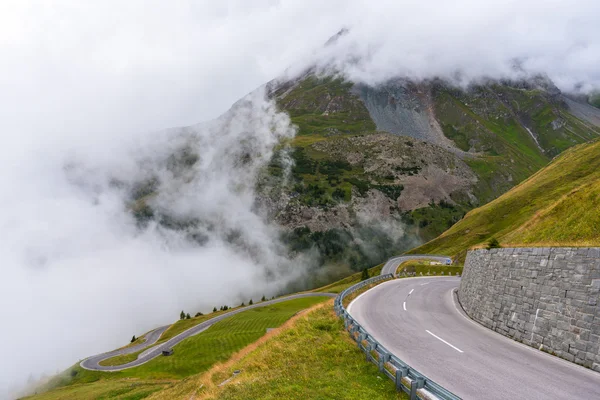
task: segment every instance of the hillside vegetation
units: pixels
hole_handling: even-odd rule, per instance
[[[589,96],[589,103],[594,106],[600,108],[600,93],[596,92]]]
[[[396,393],[394,383],[378,371],[375,365],[365,362],[363,354],[345,331],[341,320],[333,313],[331,301],[315,305],[321,298],[307,298],[293,300],[273,306],[251,310],[219,323],[205,332],[188,339],[175,347],[175,355],[168,357],[158,357],[159,365],[145,369],[141,366],[125,371],[112,373],[87,371],[75,366],[55,378],[48,385],[49,391],[26,398],[33,400],[91,399],[216,399],[242,398],[249,399],[309,398],[354,399],[406,399],[405,395]],[[276,327],[289,317],[293,317],[278,329],[265,334],[265,327]],[[223,386],[217,386],[230,378],[236,370],[242,371],[231,382]],[[309,312],[297,313],[308,307],[312,307]]]
[[[288,231],[283,238],[293,252],[317,248],[324,263],[346,264],[357,270],[381,262],[395,253],[435,238],[463,217],[467,211],[496,198],[546,165],[553,157],[571,146],[591,140],[599,135],[598,127],[571,114],[558,89],[543,79],[526,82],[491,82],[466,89],[455,88],[441,81],[415,83],[403,80],[393,81],[376,88],[352,84],[339,78],[308,75],[298,80],[270,86],[270,95],[298,127],[298,134],[282,152],[287,152],[294,162],[290,176],[285,174],[281,153],[275,156],[259,185],[259,195],[270,216]]]
[[[326,284],[350,270],[359,271],[435,238],[459,221],[467,212],[494,199],[530,176],[567,148],[592,140],[600,135],[600,111],[585,104],[585,112],[575,113],[576,101],[569,102],[552,83],[542,78],[516,82],[489,81],[465,88],[457,88],[440,80],[417,82],[397,78],[376,87],[349,82],[339,77],[309,74],[293,80],[268,83],[267,92],[280,111],[288,113],[297,130],[296,137],[277,144],[272,158],[256,176],[254,206],[259,215],[280,228],[281,249],[286,255],[309,254],[314,268],[327,267],[315,274],[313,281],[298,283],[287,288],[291,292]],[[165,229],[185,231],[189,240],[200,246],[205,245],[212,224],[193,217],[177,217],[177,212],[154,204],[158,189],[166,186],[160,179],[171,179],[185,186],[201,157],[191,135],[188,143],[165,160],[170,174],[153,176],[135,186],[129,206],[142,227],[153,219]],[[233,232],[224,231],[223,240],[235,242],[240,250],[250,254],[254,251]],[[193,127],[180,130],[182,134],[193,132]]]
[[[439,237],[412,251],[413,253],[442,254],[464,258],[467,249],[483,244],[493,237],[497,238],[502,246],[585,246],[600,245],[600,154],[600,140],[591,143],[571,148],[556,158],[553,162],[519,185],[497,199],[482,207],[472,210],[459,222]]]
[[[326,299],[326,297],[306,297],[287,301],[249,310],[218,322],[205,331],[186,339],[174,347],[174,355],[167,357],[158,357],[137,367],[115,372],[86,371],[77,364],[54,377],[43,387],[38,390],[45,393],[31,397],[31,399],[96,399],[101,398],[142,399],[151,393],[192,375],[208,370],[214,363],[226,361],[233,354],[263,336],[268,328],[276,328],[298,312]],[[195,323],[200,323],[203,319],[199,318]],[[123,358],[123,362],[132,361]],[[166,331],[167,337],[172,336]],[[176,323],[173,328],[179,328]]]
[[[345,331],[341,320],[333,313],[331,301],[295,318],[271,336],[267,335],[264,339],[246,349],[224,364],[216,366],[204,374],[200,374],[153,395],[150,399],[260,399],[407,399],[406,395],[397,393],[393,382],[379,372],[376,366],[365,361],[363,354]],[[234,371],[240,372],[234,376]]]

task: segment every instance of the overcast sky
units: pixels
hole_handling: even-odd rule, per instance
[[[29,377],[65,367],[80,358],[122,343],[124,337],[167,321],[169,313],[177,314],[180,306],[194,305],[194,292],[202,289],[204,270],[196,265],[214,265],[227,255],[232,258],[220,266],[222,271],[236,271],[237,281],[211,276],[210,286],[233,285],[240,290],[256,265],[241,262],[220,242],[203,254],[166,251],[161,237],[151,232],[137,237],[123,208],[123,197],[103,186],[108,174],[137,174],[131,159],[139,147],[155,153],[169,140],[150,132],[212,119],[226,111],[231,104],[260,85],[285,73],[292,74],[309,65],[332,66],[353,79],[375,84],[398,75],[421,79],[434,76],[471,78],[514,76],[517,63],[525,73],[546,73],[564,90],[600,88],[600,2],[596,0],[418,1],[299,0],[131,1],[5,0],[0,3],[0,162],[0,266],[4,275],[0,304],[2,324],[1,342],[11,344],[0,361],[0,391]],[[250,114],[279,125],[272,136],[248,122],[257,133],[258,146],[267,154],[277,138],[293,134],[284,116],[258,100]],[[147,292],[165,291],[166,280],[144,274],[146,266],[155,272],[165,266],[187,278],[169,286],[165,293],[187,293],[169,303],[149,301],[141,295],[127,296],[132,286],[148,288]],[[240,218],[252,218],[250,208],[226,191],[212,201],[241,206]],[[205,129],[199,134],[216,156],[223,147],[213,130]],[[65,164],[78,160],[84,172],[76,186],[65,173]],[[322,45],[343,27],[350,32],[328,48]],[[192,186],[183,195],[192,203],[207,205],[210,199],[197,200]],[[271,228],[257,221],[258,230],[268,236]],[[110,289],[111,301],[100,298]],[[230,130],[229,140],[242,133]],[[84,314],[90,318],[78,320],[72,316]]]

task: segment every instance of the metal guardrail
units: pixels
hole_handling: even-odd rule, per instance
[[[460,400],[460,398],[425,376],[392,354],[379,343],[355,320],[349,314],[343,304],[343,300],[346,296],[374,283],[393,278],[393,274],[384,274],[365,280],[342,291],[335,299],[334,308],[336,314],[344,319],[344,324],[346,329],[357,343],[359,347],[366,354],[366,360],[375,363],[384,374],[394,381],[398,391],[402,391],[410,395],[411,400],[419,399]]]

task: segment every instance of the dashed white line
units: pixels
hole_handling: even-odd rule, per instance
[[[406,302],[403,302],[403,307],[404,311],[407,311],[406,306]]]
[[[422,286],[426,285],[432,282],[428,282],[420,284]]]
[[[409,295],[413,293],[414,289],[414,288],[410,290]]]
[[[463,353],[463,351],[446,341],[438,336],[434,334],[428,330],[425,331],[431,335],[457,351],[461,353]]]

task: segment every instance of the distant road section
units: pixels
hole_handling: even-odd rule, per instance
[[[391,274],[396,275],[396,272],[399,265],[407,261],[412,260],[428,260],[441,262],[442,264],[446,264],[448,260],[452,260],[448,257],[441,256],[421,255],[403,255],[388,260],[382,268],[381,275],[387,274]]]
[[[173,347],[182,341],[207,329],[215,323],[239,313],[255,308],[262,307],[294,299],[309,297],[336,297],[338,294],[322,293],[301,293],[266,301],[243,307],[215,317],[201,323],[187,330],[159,345],[152,347],[160,338],[160,337],[170,325],[164,326],[156,329],[146,334],[144,343],[129,347],[120,349],[90,357],[81,362],[80,366],[85,369],[99,371],[118,371],[138,366],[145,363],[162,354],[162,351]],[[98,364],[103,360],[113,357],[137,352],[146,348],[148,349],[140,354],[136,360],[125,364],[114,366],[103,366]]]
[[[361,294],[347,308],[349,314],[389,351],[420,372],[464,399],[531,399],[600,399],[600,374],[516,342],[490,330],[469,319],[455,299],[453,290],[459,286],[460,278],[452,277],[420,277],[400,279],[385,282]]]

